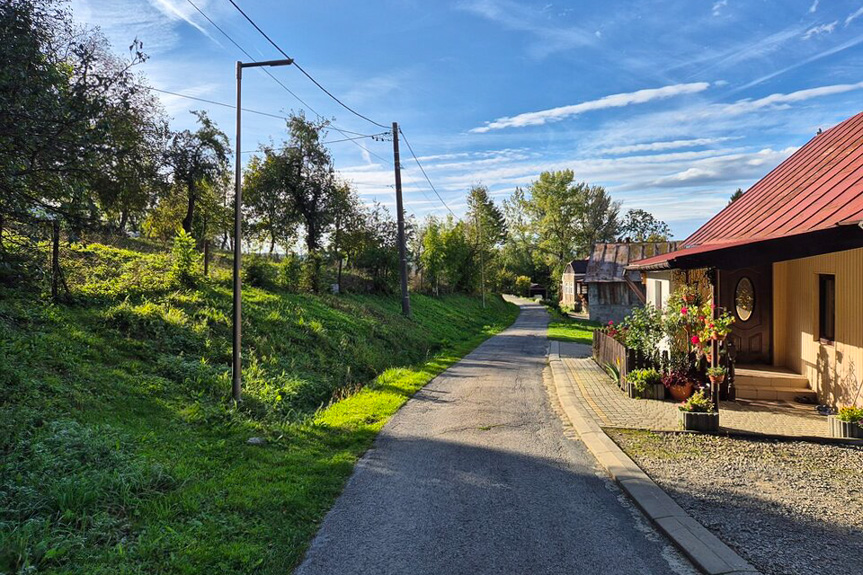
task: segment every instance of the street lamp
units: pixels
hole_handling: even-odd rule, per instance
[[[233,341],[232,345],[233,359],[232,396],[235,402],[241,401],[242,383],[241,352],[241,323],[242,313],[241,290],[241,272],[242,204],[241,171],[241,95],[242,73],[243,68],[285,66],[293,64],[293,59],[282,59],[269,61],[245,63],[236,61],[237,92],[236,103],[236,153],[235,176],[234,251],[233,276]]]

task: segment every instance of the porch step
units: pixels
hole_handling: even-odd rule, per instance
[[[811,389],[807,378],[784,368],[772,366],[748,366],[742,365],[735,368],[735,384],[737,397],[744,399],[753,399],[777,401],[793,401],[798,397],[807,397],[815,403],[818,395]]]
[[[787,401],[792,402],[799,397],[806,397],[810,399],[813,404],[817,402],[817,394],[809,388],[789,387],[756,387],[745,385],[735,384],[736,393],[736,397],[740,399],[753,399],[775,401]]]

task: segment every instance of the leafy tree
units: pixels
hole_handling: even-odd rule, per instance
[[[637,209],[628,210],[620,227],[621,239],[639,242],[656,242],[669,240],[672,236],[670,228],[665,222],[657,219],[650,213],[644,210]]]
[[[228,160],[230,155],[228,138],[203,111],[193,111],[200,127],[196,131],[184,130],[174,134],[166,156],[167,161],[172,169],[175,190],[180,189],[185,193],[186,208],[182,223],[183,229],[188,233],[192,232],[196,206],[205,190],[214,186],[228,173]]]
[[[269,242],[269,253],[273,253],[276,244],[290,246],[296,238],[299,220],[292,208],[291,198],[287,194],[279,164],[281,160],[271,148],[265,148],[263,158],[256,155],[251,158],[244,175],[243,188],[243,207],[249,222],[247,234],[254,238]]]
[[[420,232],[420,241],[422,248],[420,259],[420,266],[433,288],[436,295],[440,295],[440,284],[444,274],[445,247],[444,240],[444,225],[437,217],[429,216]]]
[[[536,240],[536,248],[541,252],[544,263],[548,266],[551,278],[559,277],[565,265],[578,250],[584,235],[581,230],[584,207],[581,191],[583,185],[574,183],[574,173],[570,170],[555,172],[543,172],[537,180],[529,186],[530,197],[524,200],[524,209],[531,222],[531,228]],[[557,282],[549,282],[553,286]]]
[[[516,188],[511,197],[504,201],[504,211],[507,229],[507,235],[500,254],[502,268],[507,269],[517,276],[538,277],[542,275],[540,269],[544,264],[536,246],[537,238],[534,232],[531,219],[527,211],[527,202],[524,192],[521,188]]]
[[[493,266],[497,249],[506,238],[506,222],[503,214],[490,198],[488,190],[485,186],[477,185],[472,187],[468,194],[467,202],[468,206],[466,224],[471,243],[474,247],[474,270],[478,266],[481,272],[473,276],[487,276],[487,269],[489,265]]]
[[[579,215],[579,227],[577,251],[579,255],[587,255],[596,243],[613,241],[618,232],[619,225],[618,216],[620,208],[620,202],[614,202],[604,188],[600,186],[590,186],[585,183],[576,184],[576,191],[581,207]]]
[[[376,291],[390,292],[398,279],[399,269],[399,259],[397,237],[397,224],[387,209],[379,204],[376,204],[365,212],[360,228],[353,232],[348,253],[353,266],[369,275]]]
[[[357,240],[365,223],[365,215],[359,198],[353,189],[346,183],[341,183],[336,187],[334,197],[332,212],[333,227],[330,239],[329,250],[337,265],[337,283],[340,293],[342,288],[342,274],[344,261],[351,247]]]
[[[100,224],[97,200],[90,189],[95,180],[127,153],[129,141],[140,139],[118,137],[118,119],[128,119],[130,110],[141,111],[139,94],[144,90],[131,68],[146,59],[139,42],[132,42],[129,60],[121,61],[110,56],[106,39],[97,31],[75,29],[67,8],[52,0],[13,0],[0,3],[0,61],[0,110],[0,219],[31,220],[40,213],[64,219],[73,231]]]

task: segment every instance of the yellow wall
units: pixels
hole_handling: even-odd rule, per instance
[[[863,379],[863,248],[773,264],[774,294],[774,363],[806,376],[822,403],[833,405],[846,405],[855,400],[858,405],[863,406],[863,391],[858,391]],[[818,339],[818,274],[835,274],[836,307],[835,344],[830,345],[821,344]]]

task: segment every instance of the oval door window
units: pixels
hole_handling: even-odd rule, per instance
[[[748,321],[752,315],[755,297],[754,286],[752,282],[747,276],[738,281],[735,291],[735,306],[737,315],[741,321]]]

